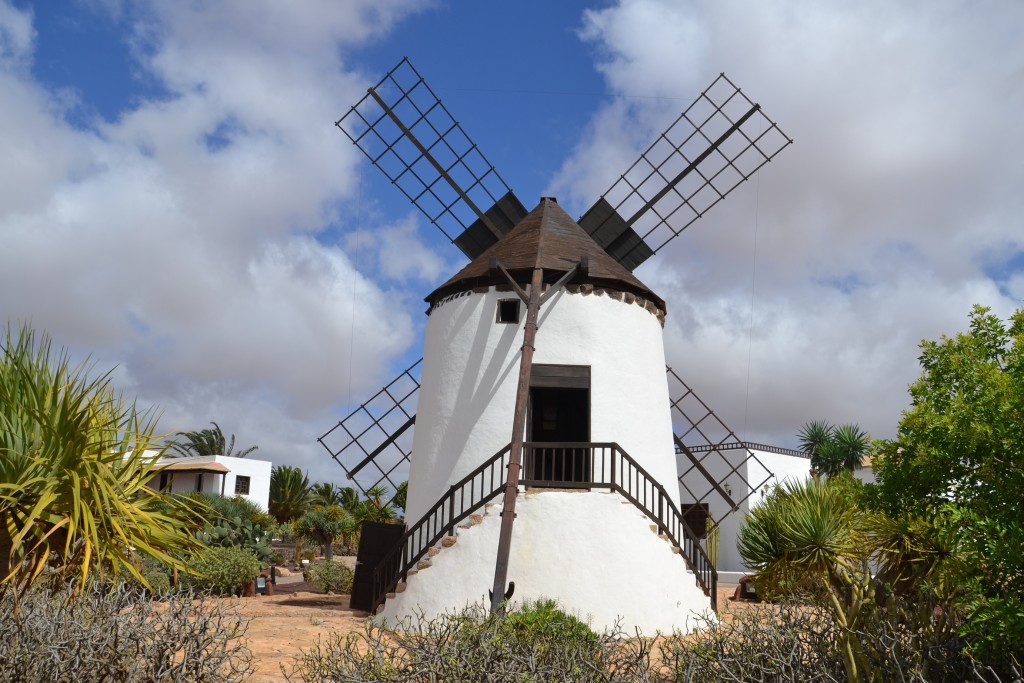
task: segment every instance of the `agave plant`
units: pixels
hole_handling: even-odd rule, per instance
[[[162,451],[153,435],[155,420],[151,412],[139,411],[133,403],[114,392],[109,371],[91,378],[95,367],[89,361],[73,366],[67,351],[54,352],[50,339],[24,326],[16,334],[8,326],[0,358],[0,592],[12,586],[25,588],[48,566],[78,577],[81,586],[96,571],[127,573],[146,583],[133,561],[133,552],[143,553],[175,567],[183,566],[178,557],[199,549],[183,520],[190,518],[187,506],[146,487],[154,475],[155,459]]]

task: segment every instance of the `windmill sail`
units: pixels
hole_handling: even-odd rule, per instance
[[[415,411],[418,398],[421,359],[404,371],[365,403],[341,420],[318,440],[365,496],[369,490],[378,486],[386,486],[392,495],[396,494],[399,484],[406,480],[411,452]]]
[[[441,232],[472,260],[506,233],[526,215],[527,211],[505,182],[415,69],[406,57],[368,92],[369,93],[335,123]]]
[[[735,512],[744,501],[775,476],[756,455],[750,444],[740,441],[736,435],[714,412],[671,368],[667,368],[671,396],[678,396],[671,401],[674,423],[679,431],[674,434],[677,454],[684,457],[679,477],[679,483],[694,505],[704,504],[714,497],[720,498],[730,512]],[[740,485],[727,487],[727,479]],[[715,523],[723,521],[721,516]]]
[[[661,249],[792,142],[764,112],[724,75],[720,76],[641,154],[639,158],[577,222],[625,267],[632,270]]]

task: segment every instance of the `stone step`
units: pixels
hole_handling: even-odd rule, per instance
[[[442,547],[447,548],[454,546],[457,542],[457,536],[450,535],[442,539],[441,543]]]
[[[427,559],[422,559],[417,562],[416,566],[417,570],[422,570],[428,568],[432,566],[432,562]]]
[[[431,558],[437,556],[441,552],[441,548],[435,546],[428,548],[427,555]]]
[[[404,582],[400,582],[396,587],[394,592],[397,594],[397,593],[401,593],[405,592],[406,588],[406,583]]]
[[[483,515],[479,514],[471,514],[469,517],[470,525],[478,525],[482,523],[483,519]]]

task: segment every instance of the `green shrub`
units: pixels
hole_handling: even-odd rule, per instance
[[[261,568],[259,560],[253,552],[244,548],[226,547],[212,547],[202,551],[189,566],[190,574],[183,577],[183,583],[186,587],[221,594],[232,594],[237,592],[257,576]]]
[[[507,614],[505,619],[500,621],[498,630],[499,636],[510,638],[521,644],[546,641],[557,638],[583,642],[596,641],[598,636],[588,625],[577,618],[560,610],[557,602],[552,599],[541,599],[536,601],[529,601]]]
[[[354,574],[353,570],[341,562],[330,560],[312,565],[309,569],[304,572],[304,577],[318,592],[329,593],[350,594],[352,589]]]
[[[172,578],[173,567],[152,557],[138,557],[132,562],[142,577],[142,581],[131,575],[124,576],[125,581],[133,587],[139,590],[144,591],[151,595],[161,595],[172,589]]]
[[[156,602],[128,584],[117,586],[96,584],[78,593],[67,586],[51,592],[37,587],[18,597],[9,591],[0,600],[0,683],[48,682],[107,683],[114,680],[120,683],[190,683],[194,681],[232,683],[248,680],[255,668],[244,638],[248,623],[236,609],[221,601],[196,601],[187,596],[171,594]]]

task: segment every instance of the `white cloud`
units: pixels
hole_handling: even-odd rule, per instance
[[[984,303],[1006,316],[1015,304],[986,274],[986,267],[1020,250],[1024,141],[1015,122],[1024,102],[1024,45],[1014,35],[1024,19],[1024,6],[1012,4],[977,6],[960,3],[769,3],[626,0],[585,13],[581,35],[598,49],[600,69],[617,98],[596,113],[578,148],[555,181],[556,193],[573,197],[582,210],[599,195],[689,100],[720,71],[725,72],[797,142],[637,273],[669,302],[667,334],[672,359],[738,432],[745,423],[750,438],[789,442],[804,420],[858,421],[877,436],[891,436],[907,399],[906,386],[917,374],[918,341],[963,329],[972,303]],[[1003,291],[1014,292],[1020,273],[1011,276]],[[660,95],[660,100],[630,97],[636,93]]]
[[[413,343],[420,304],[382,286],[379,272],[353,262],[339,246],[315,237],[337,228],[337,209],[356,185],[356,151],[332,125],[339,112],[365,92],[368,78],[344,65],[345,52],[381,34],[418,4],[407,0],[357,3],[316,2],[297,7],[275,3],[115,3],[95,7],[131,24],[137,73],[164,89],[160,97],[136,101],[113,120],[95,120],[85,128],[70,125],[67,98],[35,83],[29,69],[35,44],[31,16],[0,2],[0,151],[6,163],[0,165],[0,312],[10,320],[28,319],[80,354],[91,352],[103,368],[120,363],[116,376],[127,390],[163,409],[163,430],[198,429],[215,419],[245,443],[259,442],[262,457],[312,464],[324,478],[341,474],[318,450],[314,439],[334,423],[336,410],[389,380],[391,364]],[[415,278],[435,274],[440,262],[421,244],[422,263],[401,266]],[[379,233],[382,263],[397,263],[406,257],[386,230]]]
[[[32,15],[30,10],[22,12],[9,5],[0,5],[0,67],[7,69],[24,69],[30,62],[36,35],[32,25]]]

